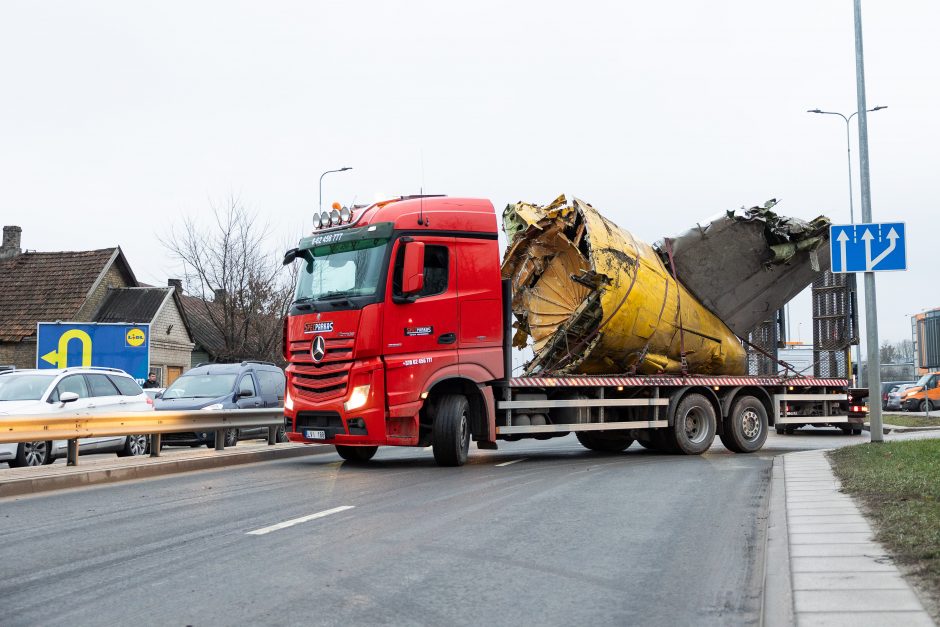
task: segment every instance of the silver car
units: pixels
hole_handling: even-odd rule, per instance
[[[145,411],[153,409],[153,402],[131,376],[118,369],[93,367],[87,368],[72,367],[54,370],[17,370],[0,373],[0,425],[5,415],[44,414],[51,413],[90,414],[123,411]],[[52,463],[56,458],[67,456],[67,440],[57,440],[0,444],[0,462],[8,462],[11,467],[34,466]],[[148,451],[148,440],[146,435],[81,438],[79,442],[81,453],[115,452],[120,456],[142,455]]]
[[[891,410],[898,411],[902,409],[901,398],[904,391],[917,386],[913,383],[902,384],[893,388],[888,394],[885,410]]]

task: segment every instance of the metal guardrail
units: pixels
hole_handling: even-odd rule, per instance
[[[161,435],[165,433],[216,431],[215,450],[224,450],[224,434],[227,429],[235,428],[268,426],[268,445],[274,445],[276,438],[277,428],[284,425],[283,407],[259,409],[120,412],[97,414],[41,414],[0,416],[0,443],[15,443],[37,441],[68,440],[68,465],[78,465],[79,438],[148,434],[150,438],[150,457],[160,456]]]

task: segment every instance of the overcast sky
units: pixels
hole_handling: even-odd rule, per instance
[[[318,176],[325,170],[348,165],[355,170],[324,178],[324,202],[363,203],[398,194],[425,192],[490,198],[499,209],[512,200],[547,202],[562,192],[582,198],[649,243],[723,210],[780,198],[779,212],[808,219],[824,213],[838,223],[848,223],[848,188],[844,121],[805,112],[813,107],[849,113],[856,109],[852,0],[613,2],[445,2],[167,2],[1,2],[0,9],[0,223],[21,225],[25,249],[48,251],[121,246],[140,280],[159,285],[182,271],[156,239],[187,216],[203,218],[212,203],[234,195],[272,224],[272,245],[302,236],[316,207]],[[934,258],[938,242],[936,194],[940,41],[940,3],[933,0],[864,0],[863,7],[868,106],[890,106],[869,116],[873,220],[907,222],[909,271],[878,276],[880,337],[891,341],[910,337],[910,314],[940,305]],[[793,333],[811,342],[809,299],[795,302]],[[856,160],[856,220],[861,214]]]

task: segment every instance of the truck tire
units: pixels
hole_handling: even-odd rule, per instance
[[[736,453],[751,453],[761,449],[766,440],[768,427],[768,419],[766,409],[758,399],[752,396],[745,396],[735,401],[729,414],[723,421],[723,431],[720,435],[721,442],[727,449]]]
[[[359,463],[368,461],[377,453],[378,446],[359,446],[335,445],[336,452],[345,460]]]
[[[676,409],[673,424],[663,435],[667,447],[680,454],[693,455],[701,454],[709,449],[715,437],[717,426],[714,408],[708,400],[702,394],[692,393],[685,396],[679,403]]]
[[[441,466],[461,466],[466,462],[468,453],[470,437],[469,415],[469,401],[462,395],[447,395],[442,398],[438,406],[438,410],[432,424],[432,444],[435,461]]]
[[[579,442],[586,448],[593,451],[611,453],[616,453],[624,451],[633,443],[633,439],[616,432],[607,433],[587,432],[581,431],[575,433]]]

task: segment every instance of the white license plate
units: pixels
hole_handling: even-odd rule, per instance
[[[305,430],[305,436],[307,439],[322,440],[326,439],[325,430]]]

